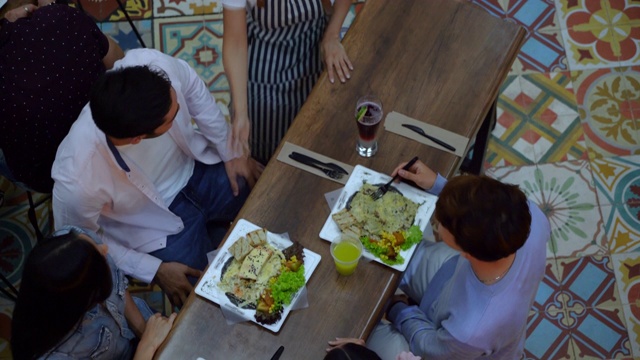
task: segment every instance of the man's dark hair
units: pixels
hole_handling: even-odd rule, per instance
[[[495,261],[515,253],[525,242],[529,235],[531,223],[531,216],[526,196],[516,185],[505,184],[485,176],[468,175],[455,177],[448,182],[443,189],[436,204],[435,215],[436,220],[452,234],[457,245],[463,250],[478,260],[487,261]]]
[[[123,139],[153,133],[155,129],[162,125],[172,105],[171,94],[171,83],[167,75],[162,70],[151,68],[147,66],[133,66],[106,72],[93,85],[90,96],[90,107],[96,126],[106,134],[117,139]]]

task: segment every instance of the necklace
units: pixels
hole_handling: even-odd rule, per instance
[[[481,283],[486,284],[492,283],[496,282],[506,275],[509,270],[509,268],[507,268],[502,274],[492,279],[489,279],[485,280],[479,279]]]
[[[483,280],[479,278],[478,279],[481,283],[486,284],[491,284],[496,282],[503,278],[508,272],[515,261],[515,254],[512,262],[506,270],[498,276],[492,279]]]

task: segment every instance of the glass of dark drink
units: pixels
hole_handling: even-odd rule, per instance
[[[356,149],[359,155],[365,157],[370,157],[376,154],[378,148],[377,143],[377,134],[382,118],[383,113],[381,101],[376,97],[369,94],[358,99],[355,111],[355,114],[358,128],[359,136],[356,146]]]

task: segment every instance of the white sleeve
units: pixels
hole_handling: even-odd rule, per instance
[[[105,236],[97,222],[105,201],[97,192],[94,196],[89,196],[86,191],[79,186],[70,186],[63,181],[59,180],[54,183],[52,202],[54,217],[55,229],[58,230],[67,225],[72,225],[95,232],[101,241],[109,247],[108,251],[118,267],[123,270],[126,274],[148,283],[152,281],[162,261],[150,255],[127,248]]]
[[[226,120],[224,116],[204,82],[190,65],[182,59],[177,59],[174,69],[182,81],[180,90],[186,101],[189,113],[197,126],[199,133],[206,138],[208,142],[214,146],[221,159],[225,162],[243,155],[239,153],[234,153],[228,145],[231,134],[231,126]]]
[[[103,242],[108,245],[108,252],[114,261],[117,267],[123,271],[124,273],[144,282],[148,283],[152,282],[158,269],[162,262],[162,260],[143,252],[139,252],[121,245],[117,242],[113,241],[106,237],[102,237]]]

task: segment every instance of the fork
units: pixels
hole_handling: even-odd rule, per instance
[[[289,154],[290,158],[303,164],[321,171],[330,178],[338,180],[342,178],[344,174],[338,171],[326,167],[320,166],[316,163],[308,161],[304,157],[298,156],[302,154],[294,153]]]
[[[399,177],[399,174],[396,174],[390,181],[385,184],[378,187],[376,191],[370,194],[370,197],[375,201],[379,199],[386,194],[389,189],[390,185]],[[413,158],[401,169],[405,170],[409,170],[409,168],[418,160],[417,156]]]

